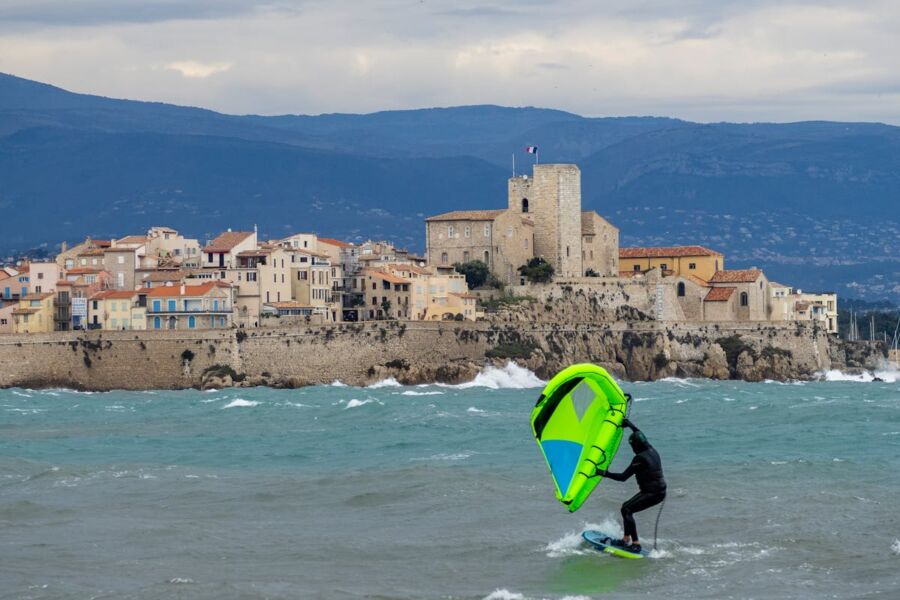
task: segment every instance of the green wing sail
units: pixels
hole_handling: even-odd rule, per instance
[[[562,370],[548,383],[531,414],[531,422],[534,435],[549,467],[556,489],[556,497],[574,513],[587,498],[602,478],[594,475],[596,468],[607,469],[612,462],[622,437],[622,424],[627,407],[626,395],[604,369],[592,364],[577,364]]]

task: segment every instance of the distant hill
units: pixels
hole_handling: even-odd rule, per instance
[[[725,251],[728,266],[762,266],[773,279],[807,288],[833,289],[846,296],[895,299],[900,291],[900,128],[874,123],[700,124],[659,117],[585,118],[568,112],[528,107],[471,106],[347,115],[231,116],[203,109],[75,94],[46,84],[0,74],[0,254],[91,234],[101,236],[140,231],[151,225],[168,224],[205,239],[224,228],[257,225],[269,237],[306,229],[350,239],[386,237],[417,250],[423,248],[423,216],[450,209],[504,206],[512,153],[517,153],[518,172],[528,172],[532,158],[521,151],[525,145],[538,144],[542,162],[576,162],[583,172],[584,206],[596,209],[621,229],[623,245],[701,243]]]

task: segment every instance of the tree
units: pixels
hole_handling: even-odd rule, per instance
[[[590,268],[586,271],[585,276],[588,277],[599,277],[600,275],[592,268]]]
[[[529,260],[527,264],[519,267],[518,272],[526,278],[531,283],[544,283],[548,282],[552,279],[554,272],[554,268],[541,257],[536,257]]]
[[[381,308],[383,312],[385,318],[390,318],[390,312],[392,304],[390,300],[385,297],[381,303]]]
[[[483,286],[488,280],[490,273],[487,265],[483,262],[479,260],[473,260],[465,263],[455,263],[453,266],[457,272],[464,275],[469,289],[477,288]]]

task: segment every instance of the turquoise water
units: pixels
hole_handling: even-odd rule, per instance
[[[604,481],[580,511],[572,516],[554,499],[550,477],[529,431],[529,414],[540,389],[508,389],[534,382],[529,374],[513,369],[491,372],[472,387],[320,387],[295,390],[237,389],[211,392],[181,391],[83,393],[61,390],[0,390],[0,598],[218,598],[526,599],[666,597],[671,598],[900,598],[900,383],[813,382],[790,384],[668,380],[624,385],[637,398],[631,415],[663,457],[670,493],[660,521],[658,549],[653,560],[629,561],[599,554],[582,544],[578,535],[587,526],[620,531],[618,506],[635,491],[635,484]],[[652,545],[655,508],[637,517],[642,539]],[[614,465],[623,469],[631,455],[624,446]]]

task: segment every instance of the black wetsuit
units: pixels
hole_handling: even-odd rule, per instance
[[[621,473],[606,472],[605,476],[617,481],[625,481],[635,474],[640,491],[621,506],[625,536],[629,536],[634,540],[639,539],[633,514],[661,503],[666,498],[666,484],[663,474],[661,460],[658,453],[649,443],[645,441],[638,441],[638,447],[632,446],[636,453],[630,465]],[[632,427],[635,432],[639,432],[638,428]]]

